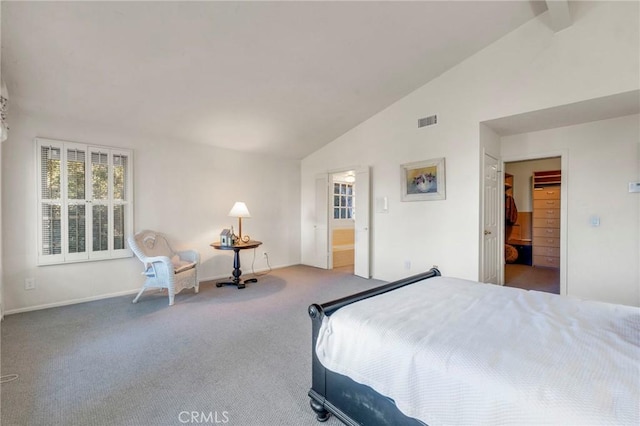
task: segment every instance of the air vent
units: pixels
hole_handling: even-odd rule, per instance
[[[424,127],[432,125],[437,124],[437,115],[433,115],[428,117],[418,119],[418,128]]]

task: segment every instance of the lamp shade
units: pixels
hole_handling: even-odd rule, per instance
[[[251,217],[251,216],[245,203],[243,202],[235,202],[234,206],[233,206],[228,215],[228,216],[241,218],[244,217]]]

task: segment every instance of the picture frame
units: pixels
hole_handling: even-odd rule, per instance
[[[417,201],[440,200],[446,199],[445,176],[445,157],[403,164],[401,166],[401,201]]]

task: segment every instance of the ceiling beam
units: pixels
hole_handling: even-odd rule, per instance
[[[551,18],[551,22],[552,28],[556,33],[572,25],[572,21],[569,9],[569,0],[546,0],[547,7]]]

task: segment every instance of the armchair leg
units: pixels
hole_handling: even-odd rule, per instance
[[[132,302],[133,303],[135,304],[141,296],[144,291],[145,291],[145,287],[143,287],[139,292]]]
[[[174,291],[172,289],[168,289],[169,299],[169,306],[170,306],[174,305],[174,301],[175,295]]]

